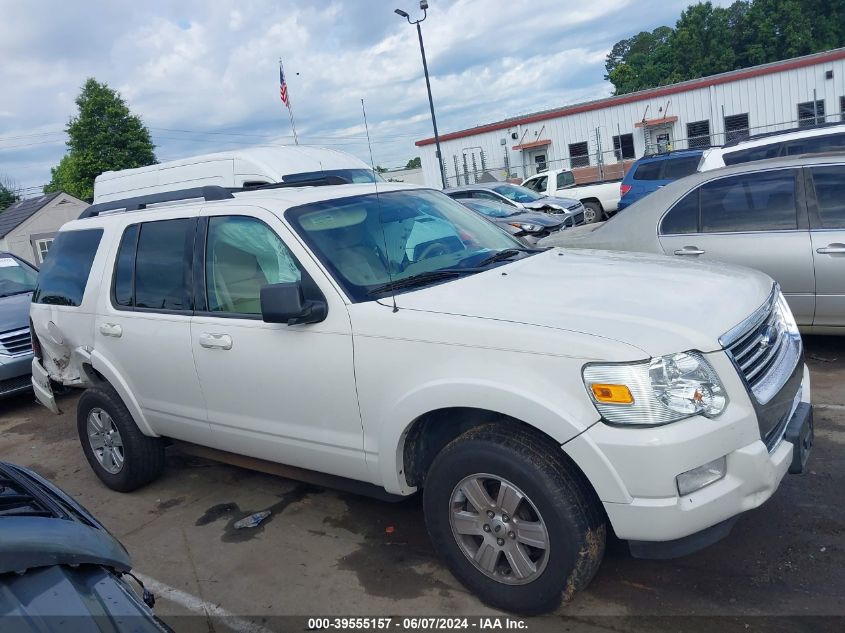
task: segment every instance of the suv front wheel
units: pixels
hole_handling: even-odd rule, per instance
[[[80,398],[77,409],[77,428],[80,441],[87,460],[98,477],[111,489],[123,492],[132,491],[156,479],[164,468],[164,447],[161,438],[149,437],[142,434],[128,410],[116,392],[109,386],[88,388]]]
[[[603,513],[584,479],[566,459],[560,448],[520,429],[493,424],[469,430],[446,446],[436,457],[426,478],[424,492],[425,519],[433,544],[457,578],[489,605],[516,613],[534,614],[554,610],[562,600],[587,585],[597,570],[604,552],[606,529]]]

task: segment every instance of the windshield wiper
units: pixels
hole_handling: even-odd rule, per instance
[[[481,268],[493,263],[509,259],[521,253],[526,253],[535,252],[535,249],[519,248],[510,248],[495,253],[478,262],[475,266]]]
[[[480,272],[478,268],[464,268],[460,269],[450,268],[424,272],[404,278],[395,280],[376,287],[368,291],[367,295],[372,295],[394,290],[413,287],[423,285],[432,282],[473,273]]]
[[[34,289],[31,289],[27,290],[22,290],[16,291],[0,294],[0,298],[3,298],[22,294],[29,293],[34,291]]]

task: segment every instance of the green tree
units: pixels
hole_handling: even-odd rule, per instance
[[[0,212],[4,210],[16,202],[20,200],[20,189],[12,179],[8,177],[0,177]]]
[[[94,180],[103,171],[128,169],[154,164],[156,159],[150,134],[139,117],[132,114],[121,96],[106,84],[89,77],[76,101],[79,110],[77,115],[70,120],[66,128],[68,152],[51,172],[51,182],[44,188],[45,192],[62,190],[81,199],[92,201]]]
[[[728,7],[714,7],[709,1],[693,4],[683,11],[674,28],[664,26],[617,42],[606,57],[606,77],[614,86],[616,94],[620,94],[822,51],[845,46],[845,0],[737,0]]]
[[[422,167],[421,162],[421,157],[416,157],[409,160],[406,164],[405,169],[417,169]]]

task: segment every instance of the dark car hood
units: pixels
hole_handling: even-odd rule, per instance
[[[80,505],[55,486],[28,469],[0,461],[0,574],[47,566],[88,564],[101,565],[121,571],[130,571],[131,561],[125,549],[101,524]]]
[[[563,220],[560,214],[556,215],[552,215],[545,213],[529,211],[514,214],[503,218],[496,218],[496,221],[509,223],[516,222],[527,224],[536,224],[545,227],[551,227],[560,225]]]
[[[0,332],[4,332],[29,327],[29,310],[32,297],[32,292],[24,293],[0,298]]]

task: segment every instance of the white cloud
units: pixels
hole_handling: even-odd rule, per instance
[[[44,183],[65,150],[62,129],[75,110],[74,99],[86,77],[92,76],[117,88],[150,128],[162,159],[247,145],[289,142],[288,117],[278,97],[278,57],[283,57],[300,136],[305,141],[346,149],[369,161],[361,117],[360,98],[365,98],[376,162],[387,165],[402,164],[417,153],[412,141],[431,135],[431,125],[415,29],[392,13],[398,5],[416,17],[416,0],[353,0],[308,3],[289,0],[185,0],[179,3],[157,0],[134,4],[95,0],[68,3],[61,0],[5,0],[0,30],[0,82],[6,87],[0,109],[0,171],[29,186]],[[663,24],[673,24],[686,2],[615,0],[593,3],[570,0],[433,0],[423,28],[440,131],[446,132],[508,116],[609,94],[610,86],[602,81],[604,55],[617,39]]]

